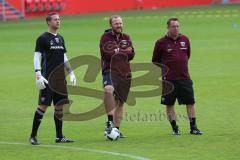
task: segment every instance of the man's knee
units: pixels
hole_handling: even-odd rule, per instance
[[[195,107],[194,104],[189,104],[185,106],[187,106],[187,108],[194,108]]]
[[[63,105],[55,105],[54,108],[56,110],[62,110],[63,109]]]
[[[108,85],[104,87],[104,92],[106,93],[113,94],[114,90],[113,86],[112,85]]]
[[[166,112],[169,113],[175,112],[175,108],[174,105],[167,105],[166,108]]]
[[[44,105],[39,105],[38,108],[43,111],[45,112],[46,111],[48,106]]]
[[[166,108],[169,109],[173,109],[174,107],[174,105],[166,105]]]
[[[118,105],[117,106],[122,109],[123,109],[124,105],[124,102],[120,101],[118,101]]]

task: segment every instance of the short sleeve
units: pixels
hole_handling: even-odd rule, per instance
[[[36,42],[35,51],[36,52],[38,52],[43,53],[46,47],[44,37],[40,36],[37,40]]]
[[[63,37],[61,35],[62,42],[63,40],[63,45],[64,49],[63,52],[66,53],[67,51],[66,47],[65,46],[65,42]]]

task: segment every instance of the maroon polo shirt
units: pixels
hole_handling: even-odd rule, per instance
[[[128,76],[129,73],[131,73],[130,63],[129,62],[133,59],[134,55],[135,55],[133,45],[132,47],[132,42],[128,34],[123,33],[118,36],[110,29],[105,31],[105,32],[102,36],[100,42],[101,61],[102,69],[102,74],[109,72],[115,73],[121,76]],[[113,50],[117,48],[119,48],[119,52],[117,55]],[[131,48],[133,49],[128,49]]]
[[[152,61],[154,64],[158,63],[164,65],[168,68],[166,72],[162,70],[164,80],[186,80],[190,79],[190,76],[188,70],[188,61],[190,57],[190,43],[188,37],[184,35],[179,35],[179,37],[175,40],[173,40],[167,33],[167,35],[158,40],[155,44],[154,50],[153,52]]]

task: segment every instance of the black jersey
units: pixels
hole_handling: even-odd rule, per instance
[[[41,65],[42,71],[41,71],[43,76],[46,78],[48,78],[48,77],[55,68],[59,66],[59,65],[64,63],[64,53],[66,53],[65,43],[64,42],[64,38],[60,35],[59,34],[55,35],[51,33],[47,32],[46,32],[39,36],[36,42],[35,52],[40,52],[42,56]],[[60,79],[64,79],[65,76],[64,71],[64,65],[61,65],[62,66],[59,73],[55,78]]]

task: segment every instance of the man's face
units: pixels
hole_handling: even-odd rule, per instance
[[[51,17],[51,21],[48,22],[49,26],[50,27],[54,29],[59,29],[60,27],[60,19],[59,15],[54,15],[52,16]]]
[[[118,18],[113,18],[112,20],[111,27],[114,32],[118,34],[121,33],[122,33],[123,24],[122,19],[121,17],[116,17]]]
[[[168,31],[170,34],[170,35],[175,37],[179,35],[180,31],[180,25],[178,21],[171,21],[169,26],[168,27]]]

